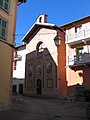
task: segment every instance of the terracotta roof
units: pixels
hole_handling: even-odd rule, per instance
[[[27,46],[26,45],[26,44],[18,46],[17,45],[16,50],[17,50],[21,49]]]

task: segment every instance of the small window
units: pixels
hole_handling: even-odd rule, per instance
[[[3,0],[0,0],[0,7],[3,7]]]
[[[75,27],[75,33],[80,32],[82,28],[82,25]]]
[[[47,74],[52,74],[52,63],[48,62],[50,63],[47,63]]]
[[[40,24],[42,21],[42,17],[40,17],[39,20]]]
[[[41,75],[41,64],[38,64],[36,67],[36,74]]]
[[[8,11],[8,0],[5,0],[4,7],[5,10]]]
[[[29,64],[28,66],[28,77],[31,77],[32,75],[32,68]]]
[[[43,42],[41,41],[37,44],[36,48],[37,54],[37,56],[42,56],[43,54],[43,50],[44,50],[43,46]]]
[[[0,0],[0,8],[1,8],[7,12],[8,12],[8,6],[9,0]]]
[[[0,37],[4,39],[6,39],[6,21],[4,21],[4,20],[0,18]]]
[[[12,89],[12,93],[15,94],[16,94],[17,90],[17,85],[13,85]]]
[[[83,47],[78,47],[80,48],[76,48],[76,54],[79,55],[83,53]]]

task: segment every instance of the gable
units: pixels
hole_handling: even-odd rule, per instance
[[[57,54],[57,47],[56,47],[54,42],[54,38],[57,34],[57,31],[55,30],[43,28],[41,29],[37,32],[37,34],[31,39],[33,40],[30,40],[28,44],[27,43],[26,48],[27,54],[34,52],[36,53],[35,50],[36,52],[37,44],[40,42],[42,42],[42,48],[45,48],[43,49],[47,48],[53,59],[58,59],[57,58],[56,56],[57,56],[56,52]],[[54,60],[56,61],[58,60]]]
[[[34,37],[27,43],[26,48],[28,53],[36,50],[36,46],[38,43],[38,42],[42,41],[44,46],[45,47],[49,47],[50,49],[50,46],[48,45],[54,44],[54,40],[53,40],[57,33],[57,32],[58,31],[49,29],[43,28],[41,29],[40,29]]]

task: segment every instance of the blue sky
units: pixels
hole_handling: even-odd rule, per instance
[[[16,42],[17,46],[22,44],[22,42],[21,41],[23,37],[36,21],[36,18],[41,14],[46,14],[48,15],[47,22],[50,23],[54,24],[58,26],[65,24],[66,24],[73,21],[90,15],[90,0],[27,0],[27,1],[24,5],[24,3],[18,6],[17,16],[16,31]]]

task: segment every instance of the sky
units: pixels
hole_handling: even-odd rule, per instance
[[[56,25],[59,26],[66,24],[85,17],[90,15],[90,0],[27,0],[27,2],[26,3],[22,3],[22,4],[18,6],[17,14],[16,29],[16,34],[15,41],[17,46],[22,45],[22,40],[24,36],[33,25],[36,21],[37,17],[41,14],[45,14],[48,15],[47,19],[47,23],[51,23]]]

